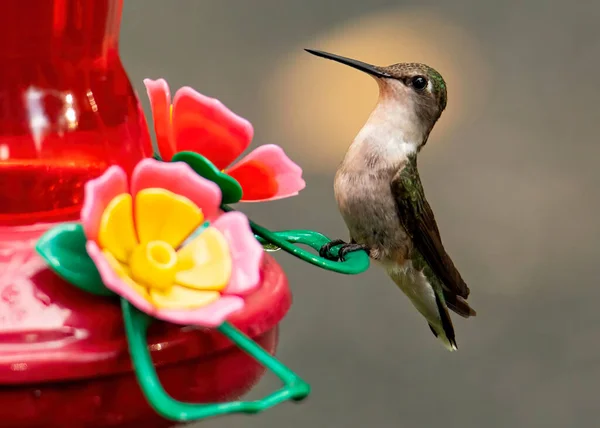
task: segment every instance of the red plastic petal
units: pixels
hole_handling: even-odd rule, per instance
[[[242,201],[251,200],[264,200],[269,199],[277,194],[278,186],[275,176],[272,170],[264,165],[260,162],[251,160],[236,165],[227,173],[237,180],[240,184],[243,190]]]
[[[176,143],[177,151],[191,151],[201,154],[211,161],[218,169],[222,170],[232,163],[248,146],[253,136],[253,128],[250,122],[234,113],[216,99],[205,96],[188,87],[183,87],[176,93],[173,105],[173,130]]]
[[[171,99],[169,87],[166,81],[162,78],[157,80],[144,79],[144,82],[150,102],[158,148],[161,156],[164,161],[170,161],[175,153],[175,147],[174,140],[172,136],[172,130],[170,113],[171,105]]]
[[[250,153],[228,170],[226,172],[240,183],[243,189],[242,202],[255,202],[279,199],[295,195],[306,186],[302,176],[302,169],[287,157],[283,150],[277,145],[263,145]]]

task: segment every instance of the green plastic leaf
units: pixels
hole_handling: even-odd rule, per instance
[[[213,163],[200,154],[194,152],[185,151],[174,154],[171,162],[185,162],[199,175],[209,180],[214,182],[220,187],[222,194],[222,204],[238,203],[242,196],[242,189],[239,183],[232,177],[216,168]]]
[[[93,261],[89,256],[85,247],[87,239],[80,223],[64,223],[47,231],[38,241],[36,245],[36,250],[54,272],[68,282],[85,291],[98,295],[108,296],[115,295],[112,291],[106,288]]]

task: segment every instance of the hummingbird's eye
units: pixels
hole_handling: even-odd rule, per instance
[[[411,79],[411,83],[413,87],[417,90],[423,90],[428,84],[428,82],[426,78],[422,76],[415,76]]]

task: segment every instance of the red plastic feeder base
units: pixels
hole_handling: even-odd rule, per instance
[[[161,419],[147,403],[132,372],[118,300],[89,295],[66,283],[49,270],[34,249],[35,242],[46,229],[49,225],[15,228],[0,228],[0,419],[2,427],[157,427],[174,425]],[[157,322],[150,328],[148,342],[161,381],[167,392],[178,400],[197,403],[233,400],[247,392],[261,377],[265,369],[217,332]],[[278,339],[278,324],[291,306],[291,295],[285,275],[279,265],[266,254],[262,270],[262,288],[247,298],[245,309],[233,315],[230,321],[274,355]]]

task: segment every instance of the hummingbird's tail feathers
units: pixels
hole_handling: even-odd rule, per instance
[[[453,345],[447,338],[443,337],[441,337],[432,325],[432,324],[428,323],[428,325],[430,329],[434,336],[440,340],[446,349],[447,349],[451,352],[455,351],[458,349],[455,342]]]
[[[448,350],[453,351],[457,350],[454,328],[445,301],[441,287],[436,283],[434,287],[421,271],[414,269],[411,262],[407,262],[403,265],[397,264],[391,264],[385,267],[390,277],[409,299],[414,306],[427,321],[433,333],[444,345]]]
[[[434,290],[435,294],[435,299],[441,321],[441,327],[443,330],[443,335],[438,334],[436,337],[438,337],[450,351],[455,351],[458,349],[455,337],[455,333],[448,309],[446,305],[440,297],[440,293]]]
[[[445,348],[449,350],[451,352],[455,351],[458,349],[455,343],[453,344],[446,338],[442,336],[442,338],[431,324],[429,322],[428,325],[431,331],[435,337],[441,341]]]
[[[444,289],[444,298],[447,305],[449,309],[456,313],[464,318],[468,318],[472,316],[476,316],[476,311],[470,307],[466,300],[459,296],[448,292]]]
[[[436,338],[438,338],[438,334],[433,326],[429,323],[428,324],[428,325],[431,331]]]

